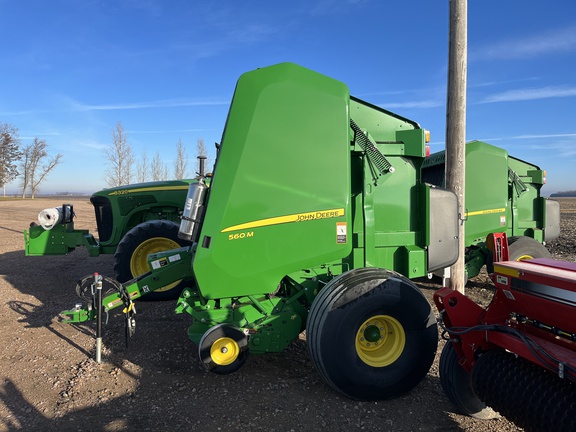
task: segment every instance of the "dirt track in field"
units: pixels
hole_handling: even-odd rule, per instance
[[[0,201],[0,431],[58,430],[65,431],[168,431],[191,430],[214,431],[303,431],[323,430],[340,431],[515,431],[520,429],[504,419],[480,421],[456,414],[441,390],[438,375],[438,358],[424,381],[407,395],[386,402],[356,402],[337,395],[321,381],[308,357],[304,339],[296,340],[284,353],[250,357],[246,365],[235,374],[220,376],[204,371],[197,358],[197,350],[185,335],[190,317],[173,313],[174,302],[138,303],[137,330],[127,350],[124,345],[124,328],[121,314],[111,314],[105,327],[103,363],[94,362],[94,324],[74,326],[62,324],[56,318],[60,311],[73,307],[76,302],[74,287],[79,277],[96,272],[112,276],[112,256],[90,257],[82,248],[67,256],[41,257],[24,257],[22,232],[43,208],[61,205],[61,199],[16,200]],[[576,258],[576,199],[561,199],[562,236],[548,245],[554,257],[574,262]],[[96,231],[92,208],[87,198],[73,200],[77,227]],[[471,280],[466,293],[480,303],[487,303],[493,293],[485,275]],[[429,300],[438,286],[421,284],[422,290]]]

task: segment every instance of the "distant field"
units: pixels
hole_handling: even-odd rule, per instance
[[[563,213],[571,213],[576,212],[576,197],[561,197],[557,198],[550,198],[557,201],[560,203],[561,211]]]
[[[11,195],[13,196],[8,196],[4,197],[0,196],[0,202],[5,201],[17,201],[17,200],[33,202],[39,200],[54,200],[60,202],[65,203],[69,201],[73,201],[85,199],[89,199],[91,195],[43,195],[37,196],[33,199],[29,197],[24,199],[19,196],[15,196]]]

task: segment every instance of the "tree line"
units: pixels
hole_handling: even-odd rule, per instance
[[[188,157],[186,148],[180,138],[177,144],[175,157],[172,172],[163,160],[161,153],[157,151],[151,159],[145,149],[143,149],[138,160],[133,147],[128,141],[128,137],[122,122],[118,122],[112,132],[112,144],[104,150],[107,161],[106,182],[109,187],[121,186],[135,182],[159,181],[171,179],[182,179],[188,177]],[[197,142],[197,155],[208,156],[203,139],[199,138]]]
[[[32,143],[22,147],[18,129],[11,124],[0,122],[0,186],[2,187],[4,197],[6,185],[20,177],[22,190],[22,198],[26,198],[28,192],[32,199],[39,190],[39,186],[45,181],[48,175],[57,165],[61,163],[62,155],[60,154],[50,157],[47,150],[48,146],[46,140],[35,137]]]
[[[56,166],[62,162],[63,155],[49,156],[47,141],[36,136],[31,144],[23,146],[20,138],[18,129],[12,124],[0,122],[0,186],[5,197],[6,185],[19,178],[22,192],[22,198],[26,198],[28,193],[32,199],[39,192],[39,188]],[[107,161],[106,182],[109,187],[115,187],[137,182],[168,180],[171,176],[168,166],[163,160],[158,150],[150,160],[147,153],[143,150],[138,161],[133,147],[128,141],[128,137],[121,122],[118,122],[112,132],[112,144],[105,149],[105,156]],[[177,144],[173,168],[173,178],[178,179],[186,178],[188,174],[188,160],[186,148],[180,138]],[[200,137],[197,141],[197,154],[207,156],[207,152],[203,141]]]

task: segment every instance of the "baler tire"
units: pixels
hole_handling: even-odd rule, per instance
[[[517,237],[512,237],[508,240],[509,244],[509,259],[512,261],[519,261],[524,259],[545,258],[551,258],[551,253],[547,250],[545,246],[533,238],[524,236],[519,236]]]
[[[388,270],[375,268],[360,268],[345,273],[335,278],[324,287],[313,302],[308,316],[306,334],[309,354],[317,370],[326,383],[339,393],[356,400],[379,400],[391,398],[406,393],[418,384],[426,375],[434,360],[438,339],[436,320],[429,303],[417,287],[404,276]]]
[[[545,246],[533,238],[525,236],[515,236],[508,238],[509,261],[519,261],[527,259],[542,258],[551,258],[551,253],[547,250]],[[494,271],[492,254],[490,254],[486,265],[488,274]]]
[[[142,251],[148,251],[145,255],[170,249],[182,247],[190,245],[190,242],[178,238],[179,227],[175,222],[164,220],[155,220],[144,222],[135,226],[127,232],[119,243],[114,256],[114,271],[116,279],[120,282],[125,282],[145,272],[140,270],[139,274],[134,274],[132,266],[133,260],[138,259],[146,259]],[[139,299],[143,301],[156,301],[173,300],[178,298],[184,287],[182,283],[177,283],[169,288],[165,287],[147,294]],[[141,257],[134,256],[135,254],[143,255]],[[142,263],[139,263],[139,268],[142,268]]]
[[[474,391],[472,384],[472,375],[460,366],[458,356],[452,342],[448,341],[445,345],[440,356],[439,365],[440,382],[446,396],[460,414],[467,415],[477,419],[485,420],[499,417],[498,413],[481,401]]]
[[[231,374],[235,372],[241,368],[246,362],[249,354],[248,350],[241,352],[236,360],[232,364],[224,366],[216,366],[209,371],[218,375],[226,375]]]
[[[204,333],[198,345],[198,352],[200,360],[209,371],[219,375],[225,375],[233,373],[240,369],[246,362],[249,353],[247,336],[242,331],[227,324],[221,323],[211,328]],[[225,354],[221,355],[219,351],[218,347],[224,347],[229,348]]]

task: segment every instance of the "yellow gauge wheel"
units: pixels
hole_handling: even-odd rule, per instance
[[[406,341],[406,335],[402,326],[399,321],[392,317],[387,315],[376,315],[371,317],[362,324],[356,334],[355,343],[356,352],[362,361],[367,364],[374,367],[385,367],[394,363],[400,356],[404,349]]]
[[[147,260],[148,255],[159,252],[180,248],[181,246],[176,242],[168,238],[162,237],[155,237],[147,240],[138,245],[131,256],[130,263],[130,269],[133,276],[135,277],[147,272],[150,271]],[[155,292],[161,292],[170,290],[180,283],[180,280],[159,289]]]
[[[232,364],[238,357],[240,353],[240,349],[238,343],[231,338],[227,337],[223,337],[218,339],[214,342],[210,348],[210,355],[213,362],[220,366],[224,366]]]

